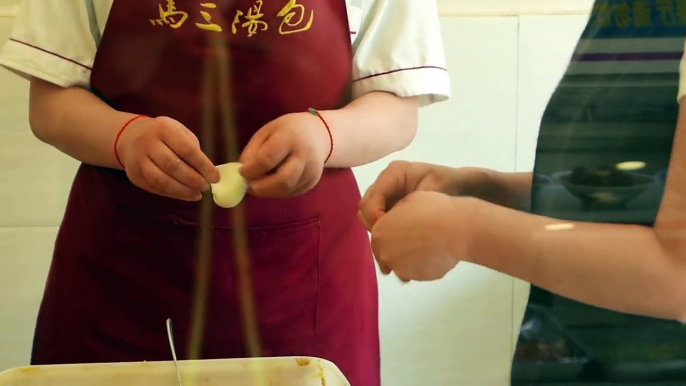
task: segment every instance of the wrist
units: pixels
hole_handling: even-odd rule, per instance
[[[451,255],[458,261],[465,261],[476,263],[475,259],[484,231],[484,224],[483,217],[479,214],[483,205],[488,205],[487,203],[477,198],[471,197],[455,197],[451,199],[452,205],[449,212],[446,217],[450,219],[451,223],[447,228],[451,230],[447,237],[448,248]]]
[[[325,165],[330,159],[332,155],[334,146],[333,139],[333,134],[326,118],[327,112],[325,111],[319,111],[311,108],[308,113],[312,119],[316,120],[317,129],[314,133],[316,140],[318,155],[321,161],[322,165]]]
[[[131,114],[123,114],[114,142],[114,154],[118,164],[124,170],[126,165],[125,156],[126,150],[131,139],[134,138],[141,122],[151,118],[141,115]]]
[[[501,183],[498,173],[490,169],[476,168],[468,168],[466,172],[470,177],[463,179],[467,182],[466,191],[472,196],[480,198],[488,195],[495,190],[498,190]]]
[[[466,194],[494,204],[510,208],[515,207],[515,197],[507,180],[508,173],[504,173],[489,169],[473,168],[468,170],[469,177],[463,179],[468,182],[465,188]]]

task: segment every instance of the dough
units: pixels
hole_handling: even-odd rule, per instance
[[[246,181],[239,173],[241,163],[229,163],[217,166],[220,175],[220,180],[215,184],[211,184],[211,190],[214,202],[219,206],[223,208],[231,208],[237,206],[242,200],[247,190],[248,186]]]

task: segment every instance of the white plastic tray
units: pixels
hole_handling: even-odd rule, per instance
[[[288,357],[282,358],[237,359],[186,361],[179,362],[183,386],[334,386],[351,386],[343,374],[333,363],[322,359],[306,357]],[[0,386],[178,386],[177,376],[173,362],[143,362],[141,363],[127,363],[39,366],[22,367],[0,373]]]

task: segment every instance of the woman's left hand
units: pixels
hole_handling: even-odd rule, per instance
[[[318,117],[308,113],[295,113],[285,115],[267,124],[257,131],[244,150],[239,161],[243,164],[239,172],[248,182],[250,192],[256,196],[265,197],[282,197],[298,195],[304,193],[314,187],[321,177],[325,161],[330,149],[330,139],[326,128]]]
[[[474,198],[455,198],[439,192],[419,191],[410,194],[401,200],[388,212],[379,219],[371,230],[372,237],[371,242],[373,252],[382,272],[386,274],[393,272],[403,281],[428,281],[440,279],[456,266],[458,262],[466,256],[470,239],[471,241],[469,211],[460,211]]]

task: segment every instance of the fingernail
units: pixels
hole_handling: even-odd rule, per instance
[[[202,195],[203,194],[200,193],[196,194],[193,198],[194,201],[200,201],[202,199]]]

